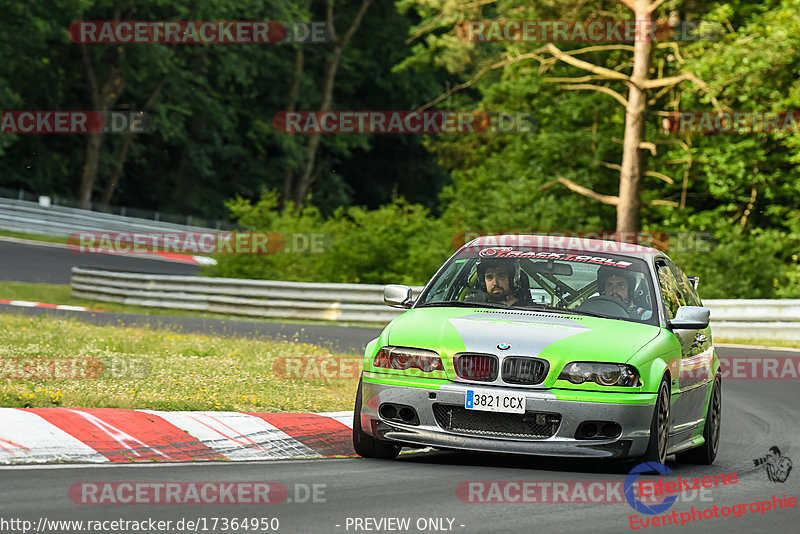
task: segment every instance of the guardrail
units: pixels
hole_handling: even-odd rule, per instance
[[[383,285],[310,283],[146,274],[105,271],[73,267],[71,283],[73,296],[96,300],[152,307],[180,309],[256,317],[354,322],[388,322],[404,311],[383,305]],[[422,287],[414,287],[415,295]]]
[[[217,230],[198,226],[186,225],[111,214],[55,205],[45,206],[29,201],[0,198],[0,229],[43,235],[65,237],[76,232],[104,231],[109,232],[158,232],[212,232]]]
[[[723,338],[800,340],[800,299],[765,300],[761,299],[708,299],[703,301],[704,306],[710,308],[714,336]]]
[[[74,296],[89,299],[152,307],[180,309],[256,317],[381,323],[388,322],[404,311],[383,305],[383,285],[310,283],[145,274],[105,271],[73,267],[71,284]],[[800,339],[800,300],[706,300],[703,304],[711,309],[712,326],[715,337],[732,338]],[[418,295],[423,287],[413,287],[414,295]]]

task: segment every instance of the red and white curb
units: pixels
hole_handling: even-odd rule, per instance
[[[164,252],[156,251],[146,254],[132,254],[120,251],[104,251],[102,252],[96,252],[92,254],[124,255],[131,257],[137,257],[149,259],[154,259],[175,262],[189,263],[199,265],[216,265],[217,261],[213,257],[206,256]],[[29,245],[54,248],[69,248],[66,244],[37,241],[28,239],[0,236],[0,241],[5,241]]]
[[[216,265],[217,261],[213,258],[207,256],[189,255],[176,253],[156,252],[154,254],[166,260],[180,262],[189,263],[199,265]]]
[[[183,462],[203,460],[267,460],[353,456],[352,441],[352,412],[306,413],[175,412],[105,408],[95,409],[51,408],[22,409],[14,408],[0,408],[0,464],[22,464],[56,462],[102,463],[107,462]]]
[[[63,305],[50,304],[30,301],[18,300],[6,300],[0,299],[0,304],[22,307],[55,309],[75,311],[96,312],[104,312],[104,310],[86,308],[81,306]]]

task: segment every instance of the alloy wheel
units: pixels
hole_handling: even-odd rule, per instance
[[[669,393],[665,382],[659,390],[658,409],[658,450],[659,462],[664,464],[666,460],[667,442],[668,441],[670,408],[669,403]]]

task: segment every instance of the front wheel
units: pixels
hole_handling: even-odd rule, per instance
[[[354,410],[353,431],[353,446],[356,453],[360,456],[367,458],[394,459],[399,454],[401,447],[392,443],[377,439],[369,435],[362,430],[361,423],[362,393],[362,378],[359,381]]]
[[[710,399],[703,431],[704,443],[698,447],[676,454],[676,458],[679,462],[684,463],[703,465],[711,465],[715,460],[718,451],[721,425],[721,379],[717,378],[714,383]]]
[[[646,462],[657,462],[663,464],[666,462],[667,443],[669,434],[670,418],[670,395],[669,380],[668,376],[664,376],[659,386],[650,432],[650,439],[647,450],[642,460]]]

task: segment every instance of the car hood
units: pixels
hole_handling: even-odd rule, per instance
[[[516,310],[499,310],[475,308],[421,308],[410,310],[394,320],[389,326],[388,345],[424,348],[436,351],[442,356],[449,376],[452,370],[452,355],[461,352],[476,352],[500,355],[517,355],[540,357],[548,360],[555,367],[574,361],[625,362],[659,334],[660,327],[628,321],[576,315]],[[497,346],[511,345],[503,351]]]

